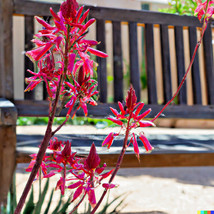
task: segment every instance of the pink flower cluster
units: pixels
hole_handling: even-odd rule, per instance
[[[197,0],[197,5],[198,5],[195,11],[195,15],[197,15],[199,20],[202,21],[204,19],[206,23],[211,18],[214,13],[214,1],[210,0],[211,1],[207,1],[207,0],[202,2],[201,0]]]
[[[84,39],[86,37],[88,28],[95,22],[95,19],[91,19],[86,22],[89,10],[83,12],[83,7],[79,7],[76,0],[67,0],[61,4],[60,11],[56,14],[51,7],[50,11],[53,17],[54,27],[39,17],[35,17],[38,23],[42,25],[43,29],[38,32],[33,40],[32,40],[36,47],[32,50],[27,52],[26,55],[36,64],[38,68],[36,72],[27,70],[33,75],[25,80],[29,83],[25,91],[33,90],[40,82],[44,81],[51,101],[56,97],[57,88],[60,86],[60,99],[64,100],[66,97],[65,107],[69,108],[68,115],[69,115],[74,105],[77,104],[77,109],[83,108],[85,115],[87,115],[87,109],[86,102],[92,105],[96,105],[96,102],[93,97],[99,92],[96,91],[97,83],[93,78],[97,65],[90,57],[91,54],[101,57],[107,57],[107,54],[104,53],[95,49],[94,46],[99,45],[97,41]]]
[[[131,86],[128,92],[128,95],[126,99],[126,103],[125,107],[121,102],[118,102],[120,112],[113,108],[110,108],[112,112],[114,115],[114,117],[109,117],[107,118],[116,124],[121,126],[121,130],[124,129],[130,133],[131,130],[138,127],[144,127],[155,126],[152,122],[147,120],[143,120],[151,111],[151,109],[146,110],[145,112],[141,113],[142,108],[144,107],[144,103],[141,102],[137,103],[137,99],[134,88]],[[139,160],[139,149],[135,133],[131,133],[129,136],[130,140],[128,145],[126,145],[127,147],[131,144],[133,144],[134,150]],[[102,144],[103,146],[107,146],[109,149],[112,144],[115,137],[119,135],[120,132],[118,133],[111,132],[105,139]],[[139,134],[139,137],[143,144],[146,150],[147,151],[151,151],[153,148],[146,137],[143,132]]]
[[[94,206],[96,205],[95,189],[102,184],[103,188],[108,189],[115,187],[115,184],[102,183],[103,180],[112,174],[113,170],[107,171],[105,170],[106,164],[100,167],[100,159],[96,151],[94,143],[92,145],[89,154],[87,158],[81,158],[76,156],[76,153],[71,152],[71,142],[67,141],[59,141],[56,137],[50,141],[48,149],[51,150],[49,154],[44,156],[41,166],[41,171],[44,178],[49,178],[60,172],[61,176],[57,183],[56,188],[60,190],[62,195],[64,195],[66,189],[70,189],[74,190],[72,202],[81,196],[84,197],[88,194],[88,199],[91,205]],[[33,158],[26,171],[30,172],[34,166],[37,155],[35,154],[31,155],[32,159]],[[39,171],[37,174],[37,180],[39,177]]]

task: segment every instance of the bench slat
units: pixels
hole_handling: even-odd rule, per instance
[[[122,50],[121,31],[121,23],[117,21],[113,21],[115,22],[112,22],[113,28],[113,53],[114,79],[114,100],[115,102],[124,100],[123,99],[123,65]]]
[[[195,58],[195,59],[192,66],[192,80],[193,96],[193,100],[194,104],[202,104],[201,86],[200,77],[199,62],[198,53],[197,51]],[[190,52],[190,60],[192,56],[195,48],[195,46],[197,43],[197,32],[195,27],[189,27],[189,34]]]
[[[25,35],[25,51],[28,51],[32,49],[33,47],[33,43],[30,41],[33,39],[34,31],[34,16],[31,16],[27,15],[24,17]],[[34,66],[31,60],[25,55],[24,64],[25,77],[31,77],[32,75],[26,70],[28,69],[32,71],[34,71]],[[26,93],[24,93],[24,98],[29,100],[33,100],[35,97],[34,98],[35,93],[34,90]],[[24,88],[26,88],[28,84],[25,83],[24,86]]]
[[[153,25],[151,24],[146,24],[145,27],[145,42],[146,50],[145,48],[146,58],[146,64],[147,78],[148,96],[148,104],[157,104],[157,96],[156,83],[155,64],[155,60],[154,55],[155,57],[154,50],[154,40],[153,29]]]
[[[214,153],[210,152],[211,153],[204,153],[194,152],[196,153],[190,152],[192,153],[179,153],[173,154],[175,153],[152,154],[154,153],[148,154],[144,154],[140,155],[140,163],[137,159],[135,154],[126,154],[123,159],[123,161],[121,165],[122,168],[145,167],[177,167],[198,166],[214,166]],[[101,159],[101,164],[106,163],[108,167],[114,167],[117,162],[119,156],[118,154],[114,154],[108,153],[110,154],[100,154],[99,156]],[[29,153],[25,153],[17,152],[16,159],[16,163],[29,163],[31,160],[30,156],[29,158]]]
[[[171,99],[172,95],[171,75],[170,59],[169,44],[168,26],[166,25],[160,25],[161,46],[162,66],[163,84],[164,103],[166,103]]]
[[[141,90],[140,85],[140,73],[138,57],[138,48],[137,31],[137,23],[135,22],[130,22],[129,25],[129,48],[130,54],[129,52],[130,62],[130,77],[131,81],[130,81],[133,86],[135,90],[138,101],[140,101],[140,94]]]
[[[178,86],[182,80],[183,77],[185,73],[185,66],[184,51],[183,34],[183,27],[179,26],[176,26],[174,29],[175,37],[175,41],[176,57],[177,75],[177,80]],[[179,94],[178,99],[179,104],[187,104],[187,98],[186,85],[186,81],[185,81],[181,89]]]
[[[99,93],[100,96],[99,101],[105,103],[107,102],[107,68],[106,63],[107,65],[106,58],[97,57],[98,69],[97,67],[98,83]],[[97,20],[96,23],[96,40],[99,41],[97,42],[102,41],[97,47],[97,49],[101,51],[106,52],[106,47],[105,28],[105,21],[101,20]],[[99,83],[103,83],[101,84],[99,84]]]
[[[212,33],[210,24],[209,24],[205,32],[203,42],[204,52],[205,68],[206,82],[207,92],[207,96],[208,104],[214,104],[214,77],[213,60],[212,42]]]
[[[8,99],[13,99],[14,97],[13,73],[13,50],[12,46],[13,44],[12,39],[13,41],[12,28],[13,30],[12,23],[12,19],[13,11],[12,2],[13,1],[10,0],[6,1],[1,1],[0,6],[0,97],[4,97]]]
[[[207,119],[214,119],[214,105],[205,106],[199,105],[190,106],[182,105],[184,106],[174,105],[169,105],[164,112],[164,115],[168,118],[187,118],[202,119],[200,118]],[[46,101],[36,101],[26,100],[16,100],[14,102],[17,108],[18,114],[20,116],[48,116],[48,102]],[[98,103],[98,106],[88,106],[88,116],[99,117],[105,117],[111,115],[112,115],[112,113],[108,107],[112,107],[118,110],[118,105],[115,103]],[[153,118],[163,107],[163,105],[157,105],[153,104],[155,105],[147,105],[143,108],[143,112],[149,108],[153,109],[152,110],[152,111],[149,115],[150,118]],[[66,109],[63,109],[60,115],[61,116],[65,116],[67,111]],[[83,112],[78,110],[77,115],[78,116],[84,116]]]
[[[95,18],[104,20],[108,19],[114,21],[125,21],[140,22],[143,20],[144,23],[153,24],[164,24],[180,26],[194,26],[201,27],[202,25],[196,17],[186,16],[180,16],[173,14],[169,14],[157,12],[149,11],[139,11],[127,9],[120,9],[108,8],[100,7],[86,6],[86,8],[91,8],[90,14]],[[47,16],[50,15],[49,8],[52,7],[55,11],[59,11],[60,4],[51,2],[43,2],[24,0],[14,0],[14,13],[18,14],[31,15]]]

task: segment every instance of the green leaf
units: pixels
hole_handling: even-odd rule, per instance
[[[52,201],[54,190],[54,188],[51,193],[49,201],[45,211],[44,214],[48,214],[49,209]]]
[[[122,197],[122,195],[119,196],[115,198],[109,203],[109,202],[108,198],[109,200],[109,195],[108,195],[106,203],[103,208],[99,213],[100,214],[105,214],[107,213],[107,209],[116,201]],[[118,207],[122,205],[121,204],[125,201],[124,200],[123,198],[116,206],[113,210],[114,211],[108,212],[110,214],[119,213],[117,210]]]
[[[63,203],[63,206],[59,212],[59,214],[66,214],[66,211],[68,207],[70,204],[71,198],[69,197],[67,201],[66,201],[64,205]]]
[[[33,187],[32,185],[30,196],[28,202],[26,204],[25,208],[23,212],[23,214],[32,214],[35,206],[33,201],[34,201],[33,191]]]
[[[16,175],[14,172],[13,179],[10,190],[11,201],[10,202],[10,208],[9,213],[12,214],[13,214],[17,205],[16,192]]]
[[[55,209],[52,213],[53,214],[58,214],[58,211],[61,205],[62,201],[62,194],[58,203],[58,204]]]
[[[40,198],[39,199],[39,200],[35,207],[34,214],[40,214],[41,212],[41,208],[43,204],[45,197],[46,196],[49,184],[49,180],[48,178],[43,191]]]

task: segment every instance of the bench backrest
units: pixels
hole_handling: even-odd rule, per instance
[[[90,8],[90,17],[96,18],[96,39],[102,43],[96,47],[105,52],[109,44],[106,37],[106,26],[111,22],[112,30],[112,42],[111,46],[113,63],[113,103],[107,103],[108,100],[107,63],[106,59],[97,58],[98,64],[98,78],[100,94],[100,104],[96,107],[89,107],[89,115],[96,116],[106,116],[109,112],[108,107],[114,105],[119,101],[124,100],[124,86],[123,47],[122,43],[123,35],[121,28],[123,24],[128,25],[128,42],[127,47],[129,58],[129,68],[130,82],[135,88],[138,100],[142,100],[141,93],[142,84],[141,79],[141,63],[139,59],[139,38],[138,30],[140,26],[143,30],[143,39],[144,48],[142,49],[145,54],[146,85],[142,87],[147,88],[147,105],[152,108],[155,115],[161,108],[172,96],[172,81],[170,41],[169,28],[173,29],[173,48],[175,53],[176,63],[175,67],[176,73],[177,84],[180,82],[185,72],[185,43],[184,30],[188,31],[189,51],[191,56],[198,40],[198,29],[202,24],[198,21],[196,17],[184,16],[147,11],[141,11],[87,6],[86,8]],[[42,95],[43,101],[35,101],[33,92],[25,94],[25,100],[14,100],[13,82],[12,33],[12,15],[17,14],[24,15],[25,19],[25,51],[32,48],[31,40],[34,32],[34,23],[33,19],[34,15],[46,17],[50,16],[49,9],[51,6],[55,11],[59,11],[59,4],[54,4],[24,0],[9,0],[0,3],[0,88],[0,96],[14,101],[17,107],[19,115],[36,116],[44,116],[48,115],[47,93]],[[192,73],[190,78],[192,83],[193,105],[188,107],[187,87],[185,83],[178,97],[176,105],[172,105],[167,109],[165,113],[167,117],[185,118],[214,118],[213,103],[214,105],[214,89],[212,33],[212,26],[209,24],[204,36],[203,45],[203,66],[200,66],[201,60],[197,53],[192,69]],[[161,62],[158,68],[155,62],[155,47],[154,29],[157,26],[159,30],[160,50],[160,56]],[[157,83],[157,72],[161,71],[163,100],[159,103]],[[202,105],[202,76],[205,82],[204,87],[206,99],[206,105]],[[25,69],[33,69],[30,61],[25,57]],[[204,67],[202,72],[200,67]],[[28,76],[27,71],[24,76]],[[62,115],[66,114],[63,110]]]

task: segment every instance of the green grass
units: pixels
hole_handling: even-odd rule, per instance
[[[107,119],[93,118],[80,117],[76,117],[72,120],[70,117],[69,119],[67,123],[67,124],[72,125],[93,125],[97,127],[98,128],[105,128],[111,126],[111,128],[115,124]],[[19,117],[17,121],[17,125],[19,126],[40,125],[47,125],[48,123],[48,117]],[[63,117],[58,117],[54,119],[54,125],[59,125],[66,119]]]

